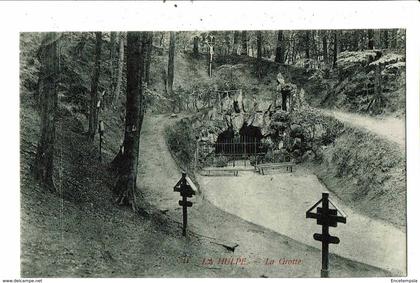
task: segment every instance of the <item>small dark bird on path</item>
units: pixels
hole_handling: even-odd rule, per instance
[[[240,245],[236,244],[233,246],[229,246],[222,244],[223,248],[224,247],[229,251],[234,252],[236,248],[237,247]]]
[[[234,252],[237,246],[238,248],[239,244],[236,244],[232,246],[230,246],[223,244],[215,242],[209,242],[212,243],[223,246],[225,248],[229,251]]]

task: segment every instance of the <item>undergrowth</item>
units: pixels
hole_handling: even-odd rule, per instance
[[[345,201],[369,216],[382,219],[391,223],[400,228],[405,230],[406,212],[406,167],[404,154],[394,144],[384,140],[364,130],[347,127],[343,134],[330,146],[323,151],[323,159],[314,167],[317,175],[326,185],[332,191]]]

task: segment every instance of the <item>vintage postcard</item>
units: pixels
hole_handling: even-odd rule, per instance
[[[25,278],[290,278],[341,278],[408,277],[407,220],[407,75],[409,30],[408,26],[318,27],[309,25],[292,28],[279,25],[250,27],[203,28],[202,24],[194,28],[100,28],[45,30],[19,30],[19,43],[20,223],[20,277]],[[178,9],[187,3],[164,3]]]

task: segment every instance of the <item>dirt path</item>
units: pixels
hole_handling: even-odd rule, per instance
[[[194,206],[189,209],[189,233],[187,238],[181,236],[181,212],[177,204],[179,197],[171,188],[179,178],[179,172],[166,147],[163,133],[164,126],[171,120],[164,116],[147,116],[142,130],[141,151],[142,163],[139,174],[139,187],[143,197],[142,205],[147,213],[136,214],[129,208],[115,205],[111,191],[116,179],[106,166],[116,154],[121,136],[121,128],[114,117],[107,121],[108,129],[104,145],[103,161],[98,160],[97,143],[89,143],[72,118],[57,125],[57,169],[56,183],[59,193],[51,193],[38,186],[29,171],[29,163],[33,160],[39,132],[33,130],[38,117],[34,108],[23,105],[21,131],[21,277],[231,277],[319,277],[320,267],[320,250],[301,243],[263,227],[254,224],[218,209],[201,196],[193,198]],[[330,259],[331,277],[375,276],[390,276],[390,272],[332,255]],[[289,261],[300,260],[300,264],[279,264],[282,259]],[[238,245],[233,253],[221,245]],[[228,263],[239,258],[243,265]],[[266,259],[274,260],[276,264],[266,265]]]
[[[190,235],[198,235],[201,241],[213,246],[215,255],[208,254],[204,249],[200,255],[189,251],[190,262],[202,268],[203,272],[211,268],[215,276],[226,275],[236,277],[258,277],[262,276],[273,277],[319,277],[320,263],[320,253],[319,249],[301,243],[273,231],[271,227],[265,228],[245,220],[235,215],[222,211],[205,199],[201,194],[192,199],[194,205],[189,210],[189,227]],[[139,185],[146,203],[150,203],[167,216],[177,222],[181,222],[181,211],[177,203],[179,199],[179,194],[173,192],[173,187],[181,175],[165,144],[164,132],[165,126],[174,121],[165,116],[147,116],[143,125],[140,152],[142,163],[139,175]],[[338,256],[332,255],[330,260],[331,264],[331,276],[337,277],[350,276],[382,276],[389,273],[374,267],[345,259]],[[229,266],[216,264],[220,258],[246,258],[247,264],[243,266],[237,265]],[[301,264],[287,265],[278,264],[280,259],[301,259]],[[277,217],[277,211],[269,212],[261,209],[260,217]],[[238,245],[232,253],[220,244],[231,245]],[[203,259],[214,260],[214,265],[202,265]],[[271,265],[265,265],[267,259],[274,259],[278,263]],[[180,268],[178,273],[190,276],[187,271]],[[219,196],[223,198],[225,192],[219,191]],[[235,201],[230,204],[235,206]],[[247,207],[245,203],[243,209]]]
[[[29,172],[29,165],[36,149],[37,132],[33,130],[37,115],[34,109],[25,109],[22,112],[21,163],[21,277],[42,277],[162,277],[166,276],[177,277],[188,275],[192,277],[206,276],[214,277],[214,270],[204,270],[199,266],[185,264],[182,260],[187,251],[197,255],[203,251],[211,251],[213,246],[202,242],[196,237],[191,237],[188,241],[176,233],[178,225],[172,221],[167,221],[163,214],[138,215],[128,208],[115,205],[111,191],[114,180],[113,174],[107,170],[106,164],[111,161],[118,146],[118,139],[111,139],[111,128],[107,133],[102,163],[98,159],[97,143],[88,143],[84,135],[70,130],[75,125],[68,121],[60,121],[57,126],[56,171],[58,175],[54,178],[58,193],[51,193],[38,186]],[[121,133],[120,129],[115,127],[116,137]],[[228,276],[227,272],[220,271],[220,276]]]
[[[313,240],[312,235],[321,231],[315,220],[305,218],[305,211],[321,198],[321,193],[328,190],[319,182],[316,176],[299,168],[295,173],[277,173],[264,176],[253,172],[241,172],[239,177],[226,176],[222,177],[200,177],[203,192],[212,203],[224,210],[256,224],[266,227],[310,246],[319,247],[319,242]],[[398,229],[386,223],[366,217],[349,208],[330,192],[331,198],[347,215],[347,224],[339,224],[337,228],[330,228],[330,234],[339,237],[341,241],[339,245],[331,245],[330,251],[341,256],[389,270],[394,274],[404,274],[406,266],[406,235]]]
[[[55,182],[58,192],[53,194],[37,185],[30,173],[30,165],[36,151],[38,116],[35,109],[25,105],[21,115],[21,277],[60,277],[208,277],[251,276],[245,271],[233,273],[231,265],[224,268],[202,267],[199,260],[204,256],[215,257],[225,253],[205,239],[192,235],[187,238],[182,237],[179,232],[179,224],[154,208],[148,209],[149,213],[136,214],[129,208],[116,205],[111,191],[115,180],[114,174],[106,168],[116,153],[121,135],[121,130],[115,118],[107,122],[108,129],[105,141],[102,162],[98,160],[97,142],[93,143],[87,142],[83,130],[74,123],[73,117],[59,121],[57,128]],[[186,258],[194,255],[194,262],[185,262]]]
[[[84,129],[70,130],[75,124],[69,120],[57,125],[57,147],[58,175],[56,179],[59,193],[50,193],[36,184],[29,171],[36,149],[36,142],[39,138],[39,123],[35,108],[28,110],[21,99],[21,196],[21,277],[225,277],[319,277],[321,253],[319,249],[295,240],[271,229],[250,222],[216,207],[201,195],[193,198],[194,206],[189,209],[189,235],[186,239],[180,235],[181,210],[178,205],[179,195],[173,192],[172,187],[181,175],[166,147],[163,132],[164,128],[171,120],[166,116],[146,116],[142,132],[140,168],[138,183],[148,214],[142,215],[135,214],[128,208],[116,205],[111,192],[115,179],[106,166],[114,156],[121,140],[122,126],[108,121],[102,162],[98,161],[97,139],[94,144],[88,142],[83,134]],[[330,258],[331,277],[390,276],[390,272],[333,255]],[[246,259],[246,265],[218,264],[219,259],[238,259]],[[265,211],[257,209],[260,217],[273,217],[284,208],[274,207],[278,211],[261,214]],[[281,259],[300,260],[300,264],[279,264]],[[231,252],[221,245],[239,245]],[[112,113],[102,118],[117,120],[117,116]],[[214,264],[203,265],[203,259],[207,261],[214,260]],[[274,260],[275,264],[265,265],[267,259]],[[265,209],[265,202],[260,202],[260,206]],[[71,115],[64,111],[59,115]],[[245,209],[245,205],[237,209]]]
[[[326,114],[332,116],[341,121],[355,127],[362,128],[366,129],[392,142],[397,143],[399,147],[403,150],[405,150],[405,120],[389,117],[381,119],[372,117],[370,116],[333,110],[322,109],[321,111]]]

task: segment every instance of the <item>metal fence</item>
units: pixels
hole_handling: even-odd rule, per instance
[[[256,162],[258,156],[262,156],[265,155],[265,147],[263,143],[259,140],[254,137],[241,136],[240,138],[224,139],[224,140],[212,143],[213,142],[200,142],[198,146],[198,150],[205,154],[203,155],[209,154],[213,152],[215,157],[220,157],[224,156],[230,161],[233,166],[235,166],[235,161],[242,160],[244,161],[244,165],[246,166],[246,160],[253,156]]]

